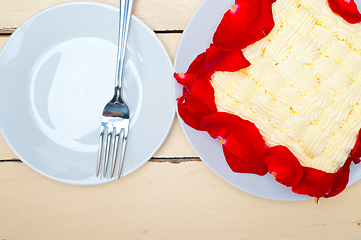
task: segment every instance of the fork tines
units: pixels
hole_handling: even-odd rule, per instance
[[[108,166],[109,158],[110,154],[112,156],[111,161],[111,173],[110,177],[113,178],[115,170],[116,163],[119,157],[119,150],[120,152],[120,158],[119,163],[118,178],[120,178],[122,168],[124,159],[125,148],[127,139],[128,132],[128,128],[129,120],[127,119],[122,119],[119,123],[119,119],[115,120],[117,121],[112,121],[110,125],[108,122],[103,122],[101,127],[101,131],[99,139],[99,143],[98,160],[96,174],[98,178],[101,167],[101,159],[104,158],[103,177],[106,177]],[[121,141],[121,149],[119,149],[119,144]],[[105,148],[105,154],[103,153]],[[105,119],[108,121],[110,119]]]

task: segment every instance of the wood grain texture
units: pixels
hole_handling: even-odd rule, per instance
[[[219,178],[201,162],[189,162],[177,164],[148,162],[136,172],[118,181],[98,186],[77,186],[60,183],[43,177],[31,170],[22,163],[0,163],[0,239],[63,239],[153,239],[276,239],[280,240],[315,239],[361,239],[361,215],[359,204],[361,200],[361,183],[357,183],[334,199],[322,199],[318,205],[313,201],[287,202],[268,200],[251,195],[233,187]]]
[[[203,0],[169,0],[165,1],[153,0],[135,0],[133,8],[133,14],[154,30],[177,29],[184,29],[189,20],[194,12]],[[49,7],[66,2],[71,2],[71,0],[44,0],[40,1],[20,0],[13,1],[5,0],[0,0],[0,29],[9,28],[16,28],[33,15]],[[100,2],[105,3],[119,7],[119,0],[100,0],[96,2]]]

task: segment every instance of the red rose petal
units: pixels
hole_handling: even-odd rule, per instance
[[[359,23],[361,20],[361,15],[357,8],[357,6],[354,0],[328,0],[329,7],[330,7],[333,12],[339,15],[346,21],[352,24]]]
[[[323,196],[326,198],[334,197],[335,196],[342,192],[346,187],[348,183],[349,179],[350,167],[351,161],[352,163],[352,158],[349,158],[344,165],[341,170],[340,170],[336,179],[331,190]]]
[[[183,87],[183,96],[185,97],[189,95],[189,92],[186,87]]]
[[[246,162],[233,154],[223,145],[223,152],[227,163],[233,172],[244,173],[251,173],[256,174],[262,176],[266,174],[268,170],[266,164],[263,162],[259,164],[253,165],[255,164],[252,165]]]
[[[270,33],[274,26],[274,22],[272,12],[272,0],[236,0],[234,5],[224,15],[214,34],[213,39],[214,44],[221,50],[230,52],[233,51],[238,51],[260,40]]]
[[[203,73],[205,70],[204,66],[206,58],[208,54],[207,51],[198,55],[193,61],[188,68],[187,73],[201,75],[205,75],[199,73]]]
[[[209,133],[212,138],[221,138],[225,148],[227,148],[231,153],[240,158],[244,161],[249,164],[260,164],[264,162],[265,154],[265,142],[257,127],[250,121],[244,120],[237,116],[229,113],[221,112],[215,112],[210,114],[203,118],[200,125],[203,129]]]
[[[292,186],[292,191],[298,194],[303,194],[308,195],[312,197],[321,197],[323,196],[330,191],[333,186],[334,183],[337,176],[338,176],[339,172],[335,173],[329,173],[316,169],[308,167],[303,167],[303,174],[301,179],[296,185]]]
[[[208,72],[223,71],[237,71],[241,69],[246,68],[250,66],[250,62],[245,58],[242,52],[243,51],[227,52],[223,51],[219,49],[213,44],[211,44],[208,50],[208,54],[207,57],[205,61],[205,68],[206,68]]]
[[[206,115],[202,114],[199,114],[192,112],[185,108],[183,106],[184,101],[185,97],[183,95],[182,97],[178,99],[177,108],[178,106],[178,112],[183,121],[189,126],[197,130],[204,130],[200,127],[200,123],[201,119]]]
[[[288,187],[290,187],[298,183],[302,177],[303,173],[303,168],[296,157],[294,155],[288,148],[284,146],[279,145],[266,149],[266,155],[265,162],[268,168],[269,173],[273,174],[278,182]]]
[[[182,97],[178,101],[178,112],[180,116],[184,121],[188,125],[198,130],[202,130],[204,129],[200,126],[200,122],[203,117],[213,112],[216,112],[217,110],[214,99],[214,90],[209,80],[207,79],[203,79],[195,78],[195,79],[192,85],[191,91],[184,91]]]
[[[209,80],[207,79],[196,79],[193,84],[191,90],[185,100],[185,105],[190,111],[195,112],[203,114],[209,114],[209,113],[217,111],[217,109],[214,98],[214,90]]]
[[[174,77],[177,81],[179,83],[186,87],[186,88],[189,92],[191,89],[196,76],[195,74],[185,73],[174,73]]]

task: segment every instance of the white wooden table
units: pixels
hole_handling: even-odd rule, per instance
[[[176,117],[170,134],[161,148],[148,163],[135,172],[118,181],[96,186],[77,186],[65,184],[49,179],[33,171],[18,159],[0,136],[0,240],[29,239],[88,239],[253,239],[361,239],[361,182],[357,182],[336,198],[322,199],[317,206],[313,200],[296,202],[274,201],[257,197],[244,192],[228,184],[211,171],[197,156],[185,138]],[[173,61],[182,30],[202,0],[135,0],[133,13],[156,32],[168,51]],[[22,23],[37,12],[67,0],[0,0],[0,50],[13,31]],[[106,3],[119,6],[118,0],[102,0]]]

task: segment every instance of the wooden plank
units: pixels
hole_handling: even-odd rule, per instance
[[[136,0],[134,3],[133,14],[142,20],[146,24],[153,29],[157,30],[174,29],[184,29],[187,23],[199,5],[201,4],[202,0],[169,0],[165,1],[153,0]],[[7,28],[16,28],[29,18],[40,11],[60,3],[70,2],[72,0],[47,0],[37,1],[19,0],[15,3],[12,1],[4,0],[0,0],[0,29]],[[119,0],[99,0],[98,2],[110,4],[119,7]]]
[[[182,34],[178,33],[168,33],[164,34],[164,33],[162,34],[157,34],[157,35],[163,44],[167,51],[172,61],[173,63],[174,61],[175,57],[179,42],[181,38]]]
[[[167,138],[161,147],[153,157],[159,158],[172,157],[196,157],[198,156],[190,145],[184,134],[183,130],[182,130],[177,116],[176,116],[172,127]],[[174,61],[179,41],[181,37],[181,34],[158,34],[158,36],[167,50],[169,54],[172,61]]]
[[[177,117],[176,116],[173,125],[167,138],[162,146],[154,156],[156,158],[163,158],[186,157],[197,157],[197,155],[191,147],[182,130]],[[172,61],[173,61],[176,53],[177,46],[181,36],[181,34],[158,34],[159,37],[169,54]],[[10,149],[5,142],[3,138],[0,133],[0,160],[10,160],[17,159],[17,157]],[[8,38],[9,37],[0,37],[0,51]]]
[[[62,239],[141,239],[225,239],[229,240],[236,239],[294,239],[359,239],[361,233],[359,204],[361,200],[361,182],[356,183],[340,195],[331,199],[322,199],[317,206],[313,200],[297,202],[287,202],[268,200],[251,195],[235,188],[219,178],[201,162],[194,162],[177,164],[148,162],[137,171],[118,181],[98,186],[77,186],[64,184],[42,177],[23,164],[15,163],[0,163],[0,239]]]

